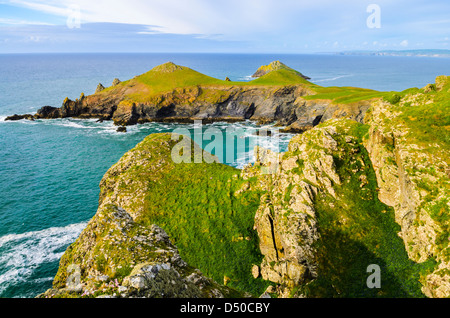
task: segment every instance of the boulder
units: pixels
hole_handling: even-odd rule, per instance
[[[39,109],[34,117],[37,118],[50,119],[59,118],[63,117],[61,115],[61,109],[59,108],[54,107],[50,106],[45,106]]]

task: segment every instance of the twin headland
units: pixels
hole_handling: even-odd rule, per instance
[[[174,163],[171,157],[172,150],[179,140],[170,134],[152,134],[123,156],[102,178],[98,211],[76,241],[64,252],[52,288],[38,297],[201,297],[450,297],[450,77],[440,75],[433,84],[400,92],[383,92],[351,87],[322,87],[309,82],[307,77],[279,62],[274,62],[259,69],[250,83],[215,79],[178,65],[166,63],[128,81],[117,81],[110,87],[100,86],[95,94],[72,101],[66,98],[61,108],[43,107],[34,115],[24,115],[29,119],[74,117],[112,120],[120,126],[156,121],[239,121],[247,119],[283,125],[287,131],[296,132],[286,153],[276,153],[259,147],[255,149],[256,162],[241,170],[216,162]],[[189,139],[193,154],[205,152]],[[367,269],[379,269],[373,276]],[[369,283],[379,278],[381,284]]]
[[[169,62],[158,66],[146,73],[126,81],[115,80],[111,86],[106,88],[100,83],[94,94],[87,96],[83,94],[76,100],[65,99],[60,107],[45,106],[39,109],[36,114],[16,115],[9,117],[5,120],[67,118],[97,118],[101,120],[113,120],[117,127],[149,122],[190,122],[200,118],[203,122],[252,120],[265,123],[276,122],[291,131],[302,132],[330,118],[342,116],[362,121],[371,97],[381,97],[381,93],[372,90],[352,88],[339,89],[330,91],[324,88],[308,82],[308,77],[278,61],[275,61],[258,69],[254,75],[256,79],[250,82],[236,82],[216,79],[197,72],[189,68]],[[341,103],[322,95],[329,92],[337,93],[339,97],[356,98],[347,102]]]

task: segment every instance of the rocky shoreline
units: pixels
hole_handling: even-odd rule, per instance
[[[40,108],[36,114],[13,115],[6,118],[7,121],[65,118],[78,118],[82,119],[95,118],[101,121],[112,120],[116,126],[126,126],[151,122],[169,122],[188,123],[198,119],[206,123],[221,121],[232,122],[250,120],[260,123],[275,123],[289,132],[303,132],[331,118],[339,118],[344,117],[362,122],[370,103],[365,101],[349,105],[337,104],[330,100],[306,100],[302,97],[316,94],[309,83],[305,80],[309,78],[277,61],[268,65],[264,71],[257,72],[255,76],[262,80],[277,72],[286,77],[294,77],[293,81],[283,83],[285,78],[281,77],[280,83],[264,84],[222,81],[212,84],[203,84],[203,78],[180,87],[173,87],[140,97],[141,93],[153,89],[151,85],[143,85],[147,73],[124,82],[116,79],[111,87],[98,89],[95,94],[87,96],[83,94],[76,100],[65,99],[61,107],[45,106]],[[183,77],[183,72],[195,72],[170,62],[159,66],[149,72],[155,81],[168,75]]]

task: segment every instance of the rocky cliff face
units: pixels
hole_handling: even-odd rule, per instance
[[[260,238],[260,247],[264,257],[260,270],[263,278],[278,283],[278,295],[284,297],[301,296],[332,297],[371,295],[363,277],[368,266],[375,262],[377,257],[389,257],[376,249],[387,250],[392,239],[396,246],[402,246],[395,234],[390,233],[377,223],[388,208],[378,201],[373,172],[368,155],[362,146],[360,129],[364,132],[363,126],[352,121],[344,120],[330,120],[315,128],[296,137],[290,143],[288,152],[283,155],[257,151],[257,157],[260,161],[255,165],[274,170],[272,174],[261,174],[261,170],[250,166],[242,171],[245,176],[258,176],[259,186],[265,189],[266,195],[261,198],[261,203],[255,217],[255,227]],[[378,242],[374,245],[371,226],[376,228]],[[353,256],[350,264],[340,258],[347,254]],[[389,286],[384,292],[395,294],[394,290],[397,286]],[[392,226],[394,219],[385,221]],[[332,249],[340,249],[337,253]],[[325,276],[325,284],[321,285]]]
[[[162,298],[221,298],[233,295],[231,290],[216,283],[202,274],[199,270],[192,267],[182,260],[177,249],[171,242],[165,231],[158,226],[146,227],[140,225],[123,209],[115,205],[106,205],[100,209],[74,244],[67,250],[62,259],[59,271],[54,281],[54,287],[38,297],[42,298],[65,297],[69,295],[80,297],[120,297],[124,298],[137,297]]]
[[[105,88],[101,83],[94,94],[87,96],[83,94],[76,100],[65,99],[60,107],[45,106],[39,109],[35,115],[18,115],[10,116],[5,120],[67,118],[67,117],[86,118],[97,118],[103,120],[113,120],[116,125],[122,126],[155,121],[190,122],[197,119],[205,122],[218,121],[239,121],[249,119],[263,123],[275,122],[293,132],[303,132],[330,118],[349,118],[362,121],[369,105],[367,101],[350,104],[339,104],[327,99],[305,101],[302,97],[316,94],[313,84],[305,80],[309,78],[277,61],[261,68],[257,79],[249,83],[216,80],[185,67],[176,65],[170,62],[156,67],[149,72],[123,82],[115,81],[111,87]]]
[[[360,232],[352,240],[370,251],[366,256],[369,262],[381,263],[370,258],[374,255],[383,260],[416,272],[413,278],[400,275],[387,266],[386,270],[405,285],[411,285],[405,289],[395,286],[400,294],[433,297],[450,297],[449,254],[450,194],[449,187],[450,181],[448,133],[448,116],[444,115],[449,109],[448,95],[450,91],[449,76],[436,78],[436,84],[431,84],[422,90],[414,89],[395,96],[395,102],[381,100],[373,101],[362,125],[352,124],[343,120],[329,120],[315,128],[293,139],[286,154],[281,155],[264,153],[258,157],[268,167],[276,166],[276,173],[269,176],[259,174],[260,183],[267,193],[262,199],[255,220],[255,227],[261,239],[261,251],[265,257],[261,265],[261,272],[265,278],[287,287],[280,294],[293,296],[294,286],[304,285],[303,294],[317,295],[317,285],[325,271],[332,272],[334,267],[345,266],[343,261],[330,261],[324,252],[329,255],[333,252],[325,247],[330,244],[323,220],[339,219],[333,224],[343,233],[349,225]],[[319,292],[336,296],[344,293],[345,288],[332,274],[333,288]],[[349,245],[347,234],[335,247],[351,254],[355,265],[358,261],[357,251],[345,248]],[[373,239],[366,231],[378,232],[375,242],[369,243]],[[383,246],[395,250],[396,257],[383,250]],[[349,209],[355,209],[359,215],[352,220]],[[392,219],[379,219],[381,215],[388,215],[391,210]],[[379,220],[377,225],[364,217],[371,214],[372,221]],[[393,231],[393,220],[401,227]],[[255,167],[248,167],[246,172],[251,174]],[[332,235],[334,240],[343,236]],[[380,293],[391,293],[385,290]]]
[[[428,104],[421,116],[425,119],[430,111],[434,119],[430,124],[430,128],[440,131],[440,114],[448,108],[447,95],[450,81],[445,77],[438,77],[435,84],[428,85],[423,91],[405,95],[397,105],[380,101],[375,104],[366,120],[371,127],[366,145],[375,168],[380,191],[380,200],[395,208],[395,218],[402,230],[400,234],[405,244],[410,259],[422,263],[433,258],[439,263],[433,272],[424,279],[423,292],[430,297],[446,297],[450,296],[449,256],[449,243],[450,239],[449,224],[449,190],[450,174],[448,148],[444,135],[442,139],[432,135],[428,137],[428,132],[417,126],[414,121],[419,120],[412,112],[411,107],[422,108]]]
[[[53,288],[42,296],[96,296],[201,297],[260,296],[263,292],[281,297],[450,297],[450,217],[448,124],[450,83],[449,77],[439,77],[434,84],[424,89],[414,89],[370,101],[356,102],[352,118],[334,118],[338,112],[350,113],[334,102],[333,111],[318,99],[301,101],[293,96],[300,87],[266,88],[265,93],[289,104],[292,117],[315,121],[310,128],[293,138],[286,153],[276,153],[260,148],[255,149],[256,162],[240,171],[217,163],[206,163],[200,158],[197,164],[175,164],[170,156],[178,139],[166,134],[150,135],[109,170],[102,181],[98,212],[80,237],[64,254]],[[261,89],[228,87],[221,97],[227,102],[236,88],[247,101],[259,101]],[[380,268],[381,288],[370,288],[367,283],[368,271],[374,265]],[[323,111],[319,121],[298,103],[314,104]],[[204,93],[181,89],[176,94],[190,95],[193,102]],[[211,156],[189,141],[194,155]]]
[[[98,211],[74,244],[70,246],[61,259],[59,269],[53,283],[54,287],[38,297],[123,297],[180,298],[205,298],[242,297],[246,294],[224,286],[203,275],[201,271],[189,265],[181,258],[177,247],[173,245],[170,238],[162,228],[154,224],[146,225],[141,221],[145,213],[145,197],[148,196],[147,190],[152,184],[157,183],[176,166],[171,160],[171,150],[176,143],[169,134],[158,134],[150,136],[122,158],[119,162],[110,169],[102,180]],[[202,150],[193,144],[193,151]]]

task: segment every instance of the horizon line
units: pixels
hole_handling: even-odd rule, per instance
[[[129,51],[107,51],[103,52],[99,51],[91,51],[69,52],[60,51],[58,52],[0,52],[0,55],[10,55],[15,54],[19,55],[46,54],[226,54],[233,55],[231,54],[252,55],[316,55],[327,54],[331,55],[336,54],[348,54],[355,53],[353,54],[368,53],[377,53],[416,52],[437,51],[450,53],[450,49],[406,49],[400,50],[390,49],[388,50],[360,50],[338,51],[328,51],[306,52],[233,52],[211,52],[205,51],[193,52],[185,51],[187,52],[161,51],[151,51],[147,52]],[[415,57],[413,56],[404,56],[407,57]]]

